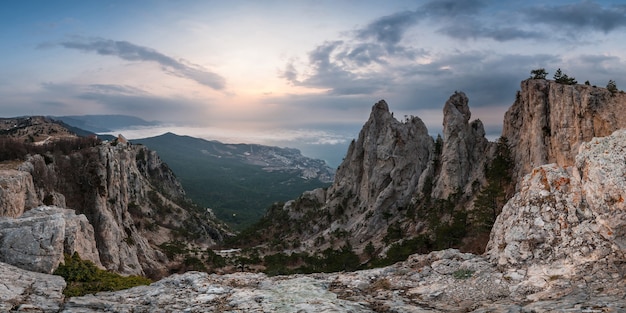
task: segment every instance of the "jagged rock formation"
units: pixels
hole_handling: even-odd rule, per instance
[[[86,215],[93,226],[101,263],[108,269],[119,273],[159,277],[165,274],[168,259],[156,246],[187,234],[198,239],[197,243],[204,247],[221,240],[224,233],[222,227],[215,223],[208,212],[193,211],[190,206],[186,207],[183,189],[174,175],[155,153],[142,146],[138,146],[122,143],[112,143],[83,149],[65,156],[49,155],[45,156],[37,155],[31,156],[20,168],[33,176],[37,193],[50,200],[48,195],[63,194],[68,207]]]
[[[471,113],[469,109],[467,96],[463,93],[454,93],[444,106],[443,136],[443,145],[440,160],[441,168],[434,182],[432,197],[438,199],[445,199],[457,192],[467,195],[471,195],[476,191],[473,182],[484,183],[484,176],[485,166],[489,161],[494,152],[492,148],[496,147],[486,139],[483,125],[480,120],[475,120],[470,123]]]
[[[418,117],[412,117],[401,123],[393,117],[385,101],[380,101],[373,106],[371,115],[361,131],[358,140],[351,143],[344,162],[339,166],[334,184],[328,189],[326,207],[331,211],[337,212],[339,216],[352,215],[346,228],[353,228],[359,238],[369,240],[375,233],[380,232],[380,225],[384,224],[382,212],[389,212],[408,205],[416,190],[420,190],[419,184],[424,182],[422,175],[426,171],[433,156],[434,141],[429,135],[424,123]],[[368,214],[372,216],[371,220],[364,223]],[[359,214],[356,218],[352,214]],[[358,226],[359,222],[365,225]]]
[[[446,224],[453,223],[455,211],[467,211],[480,187],[485,184],[485,168],[494,156],[496,144],[487,142],[482,124],[479,120],[470,122],[471,115],[466,94],[456,91],[444,105],[444,139],[433,140],[421,119],[412,116],[401,122],[394,118],[386,102],[382,100],[374,105],[368,121],[364,125],[357,140],[352,142],[343,163],[338,168],[333,185],[325,192],[320,190],[302,195],[298,200],[287,202],[282,211],[272,210],[268,215],[283,219],[283,211],[287,212],[289,221],[279,220],[274,222],[289,226],[273,227],[268,231],[279,233],[285,242],[301,241],[300,249],[304,251],[320,251],[330,247],[337,248],[346,245],[360,252],[370,243],[379,251],[402,239],[433,232],[436,223]]]
[[[563,168],[554,164],[538,167],[528,174],[520,185],[520,191],[506,204],[493,229],[488,249],[490,257],[500,265],[512,267],[530,265],[540,267],[556,275],[579,277],[589,275],[588,279],[597,280],[609,275],[621,274],[623,265],[626,260],[626,207],[624,203],[626,196],[626,130],[620,130],[604,138],[594,138],[590,142],[582,144],[573,167]]]
[[[101,267],[99,255],[94,236],[93,228],[84,215],[76,215],[73,210],[44,206],[27,211],[18,218],[0,218],[0,262],[4,262],[27,270],[51,274],[63,260],[65,254],[79,253],[82,259],[89,260]]]
[[[580,144],[594,137],[606,136],[621,128],[626,128],[626,115],[622,113],[626,103],[626,93],[612,93],[606,89],[584,85],[566,85],[542,79],[529,79],[521,82],[521,88],[516,97],[516,101],[505,114],[502,136],[508,138],[515,165],[515,179],[519,180],[533,168],[544,164],[555,163],[561,166],[569,166],[573,165],[576,153]]]
[[[26,172],[14,170],[0,170],[0,216],[18,217],[26,210],[33,208],[41,204],[36,194],[31,175]]]

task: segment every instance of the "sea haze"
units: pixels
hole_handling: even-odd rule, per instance
[[[339,131],[335,130],[331,131],[311,129],[269,129],[264,131],[213,127],[169,125],[162,124],[155,126],[135,126],[117,129],[99,134],[122,135],[129,140],[146,138],[161,135],[168,132],[209,140],[215,140],[225,143],[243,143],[294,148],[299,149],[303,155],[312,158],[324,160],[331,167],[336,168],[342,162],[350,142],[358,135],[359,125],[353,130],[348,127]]]

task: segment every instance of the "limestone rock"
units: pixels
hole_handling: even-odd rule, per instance
[[[608,136],[613,132],[621,128],[626,128],[626,115],[620,113],[626,108],[626,94],[620,93],[611,94],[607,89],[583,85],[565,85],[550,81],[538,79],[530,79],[521,82],[521,90],[518,94],[514,103],[505,114],[502,135],[508,139],[516,168],[516,174],[514,178],[520,180],[534,168],[544,164],[555,163],[562,167],[572,166],[580,144],[590,140],[594,137]]]
[[[166,164],[162,162],[156,153],[142,146],[123,143],[97,145],[64,155],[31,156],[19,168],[32,174],[36,192],[45,202],[60,203],[85,215],[93,227],[101,264],[107,269],[123,274],[146,275],[154,278],[161,277],[167,273],[168,259],[157,246],[163,243],[174,240],[174,231],[183,230],[196,239],[194,243],[203,249],[223,239],[224,234],[228,233],[223,225],[218,224],[212,214],[203,210],[198,210],[185,201],[185,194],[180,183]]]
[[[52,273],[63,260],[65,254],[72,254],[77,251],[82,259],[89,260],[101,267],[100,260],[94,237],[94,231],[84,215],[76,215],[73,210],[51,207],[39,207],[28,211],[18,218],[0,218],[0,261],[28,270],[45,273]]]
[[[32,312],[55,313],[60,311],[64,298],[62,292],[66,284],[62,277],[27,271],[4,263],[0,263],[0,312]]]
[[[407,205],[417,190],[421,190],[420,183],[424,184],[424,177],[433,170],[428,170],[432,158],[434,142],[423,122],[417,117],[411,117],[402,122],[395,119],[390,111],[386,102],[382,100],[373,106],[370,117],[361,130],[357,141],[353,141],[349,148],[345,159],[336,172],[334,184],[328,190],[326,207],[332,212],[342,211],[357,214],[361,218],[352,218],[347,228],[353,228],[354,234],[365,241],[387,228],[382,216],[382,212],[391,212]],[[361,226],[357,225],[369,214],[372,218]]]
[[[514,270],[502,272],[486,258],[450,249],[423,255],[413,255],[406,261],[387,267],[353,272],[325,273],[271,277],[256,273],[239,273],[224,275],[190,272],[180,275],[173,275],[150,285],[112,293],[108,292],[68,299],[62,312],[100,312],[105,310],[116,312],[256,312],[413,312],[424,313],[447,312],[579,312],[622,312],[626,310],[625,289],[626,283],[618,278],[609,278],[603,281],[605,288],[601,289],[592,283],[585,285],[584,281],[572,283],[564,277],[544,275],[543,288],[529,288],[529,282],[541,276],[531,272]]]
[[[33,183],[32,176],[26,172],[15,170],[0,170],[0,216],[4,216],[15,217],[20,216],[23,212],[39,205],[40,203],[37,197]]]
[[[615,275],[621,276],[620,264],[626,263],[626,212],[624,204],[626,185],[626,130],[620,130],[604,138],[594,138],[589,142],[581,145],[574,167],[563,168],[554,164],[537,167],[527,175],[519,187],[519,191],[504,207],[493,228],[488,248],[489,257],[503,267],[526,267],[537,272],[545,272],[555,276],[582,277],[593,275],[593,280],[598,280]]]
[[[432,197],[438,199],[445,199],[455,192],[460,192],[464,194],[473,194],[472,183],[477,181],[481,184],[484,179],[484,169],[494,152],[494,145],[486,139],[483,124],[479,119],[469,123],[471,115],[468,104],[469,100],[463,92],[455,92],[444,105],[443,138],[443,144],[441,156],[439,161],[441,168],[435,180]]]

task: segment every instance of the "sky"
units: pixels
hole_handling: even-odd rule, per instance
[[[521,81],[529,77],[531,69],[546,68],[549,79],[558,68],[581,83],[588,80],[592,85],[605,86],[611,78],[621,90],[626,83],[626,5],[621,1],[505,1],[495,0],[375,1],[361,0],[227,1],[197,0],[71,1],[5,0],[0,11],[0,116],[42,115],[124,114],[164,122],[167,126],[156,129],[122,130],[127,138],[156,135],[165,131],[228,142],[259,143],[300,148],[307,155],[324,159],[334,166],[339,164],[350,141],[356,138],[374,103],[384,98],[398,120],[410,115],[420,116],[434,136],[441,131],[443,103],[457,90],[467,94],[473,119],[480,118],[491,139],[499,137],[504,112],[513,102]]]

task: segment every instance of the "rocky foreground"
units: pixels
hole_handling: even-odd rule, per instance
[[[414,255],[406,261],[389,267],[358,272],[270,277],[263,274],[249,273],[222,275],[193,272],[168,277],[149,286],[142,286],[123,291],[71,298],[62,303],[61,287],[62,281],[59,277],[29,272],[20,274],[21,280],[13,279],[20,270],[4,265],[0,266],[3,284],[0,288],[1,311],[34,312],[328,312],[626,312],[626,283],[621,276],[606,274],[594,281],[585,281],[582,277],[574,279],[530,269],[499,269],[485,257],[462,253],[451,249],[424,255]]]
[[[64,299],[61,293],[64,283],[59,277],[25,271],[0,263],[0,310],[22,312],[561,312],[626,312],[626,243],[626,205],[626,130],[620,130],[605,138],[595,138],[581,146],[574,166],[563,168],[551,164],[536,168],[524,178],[516,195],[507,203],[493,228],[487,254],[480,256],[449,250],[411,256],[407,261],[383,268],[353,272],[271,277],[256,273],[242,273],[219,275],[195,272],[170,276],[149,286],[136,287],[129,290]]]

